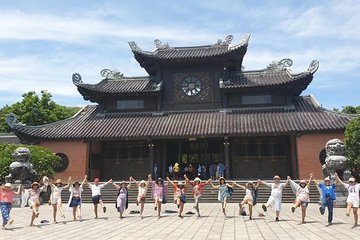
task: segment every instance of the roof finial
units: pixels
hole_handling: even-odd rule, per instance
[[[293,61],[291,59],[287,58],[283,59],[277,62],[274,61],[268,65],[267,70],[274,71],[280,71],[285,70],[285,69],[290,67],[291,65],[292,67]]]
[[[154,43],[157,49],[158,48],[160,47],[162,42],[160,41],[162,40],[156,39],[155,38]]]
[[[13,126],[20,124],[20,123],[15,114],[13,113],[9,113],[11,114],[8,114],[6,118],[6,122],[12,130],[15,127]]]
[[[105,78],[112,79],[119,79],[123,78],[124,74],[117,70],[104,69],[100,71],[100,75]]]
[[[142,51],[141,48],[140,49],[134,41],[129,41],[128,43],[132,51]]]
[[[307,71],[312,73],[312,74],[316,72],[318,70],[319,66],[319,61],[317,60],[312,60],[307,70]]]
[[[224,44],[230,45],[233,39],[234,39],[233,35],[228,35],[225,39],[223,43]]]
[[[75,85],[77,86],[83,83],[82,80],[81,75],[78,73],[74,73],[72,76],[72,80],[74,84]]]

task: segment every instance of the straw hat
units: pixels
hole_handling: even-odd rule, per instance
[[[222,181],[220,180],[224,180],[225,183],[225,178],[224,177],[220,177],[219,179],[219,183]]]
[[[306,181],[305,180],[301,180],[300,183],[301,184],[306,184]]]
[[[273,178],[273,179],[277,179],[281,180],[281,178],[277,175],[276,174]]]
[[[141,180],[140,182],[140,186],[142,184],[146,184],[146,181],[145,180]]]
[[[12,188],[12,187],[11,183],[6,183],[4,186],[8,188]]]
[[[356,181],[355,178],[351,177],[350,179],[349,177],[349,182],[355,182]]]

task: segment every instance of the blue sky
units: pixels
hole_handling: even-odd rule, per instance
[[[116,69],[128,76],[147,75],[134,59],[127,42],[134,41],[144,50],[154,50],[153,39],[159,39],[172,46],[187,46],[212,44],[230,34],[234,35],[233,43],[239,43],[246,33],[251,34],[248,50],[243,63],[245,70],[255,70],[265,68],[269,63],[290,57],[294,62],[291,68],[293,72],[300,72],[305,70],[313,59],[319,60],[320,66],[313,81],[302,95],[313,94],[323,106],[330,109],[350,105],[360,105],[360,0],[344,0],[334,1],[328,0],[240,1],[226,0],[216,1],[174,0],[112,1],[68,0],[58,1],[22,0],[0,0],[0,107],[21,100],[22,93],[33,90],[39,92],[46,89],[53,94],[54,100],[60,104],[71,106],[82,106],[88,104],[77,91],[70,78],[74,72],[81,73],[84,83],[95,83],[101,80],[100,71],[105,68]]]

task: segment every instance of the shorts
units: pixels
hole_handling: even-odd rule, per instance
[[[51,200],[50,200],[52,205],[61,204],[61,202],[62,202],[60,197],[56,198],[51,198]]]
[[[359,208],[359,200],[355,199],[349,199],[348,197],[347,202],[347,204],[351,203],[353,208]]]
[[[142,196],[137,196],[137,202],[140,203],[144,203],[146,199],[146,197],[144,196],[140,197]]]
[[[252,207],[253,203],[253,200],[249,198],[246,198],[246,197],[242,200],[241,205],[246,204],[251,205]]]
[[[73,197],[71,200],[69,207],[76,207],[81,205],[81,199],[78,197]]]
[[[275,211],[281,211],[281,198],[275,198],[272,196],[270,196],[266,204],[266,205],[271,206],[275,208]]]
[[[40,202],[38,198],[37,198],[33,200],[29,199],[28,202],[29,205],[31,209],[32,208],[35,206],[35,207],[39,207],[40,206]]]
[[[92,199],[93,204],[95,205],[99,204],[99,203],[101,200],[101,195],[95,195],[97,196],[93,196]]]

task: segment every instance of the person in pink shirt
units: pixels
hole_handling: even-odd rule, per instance
[[[206,184],[210,182],[210,179],[204,183],[201,183],[201,179],[198,177],[195,178],[194,181],[190,181],[185,174],[184,177],[187,183],[189,183],[192,187],[193,188],[192,195],[193,196],[195,200],[195,204],[194,209],[196,209],[198,216],[199,217],[200,217],[199,206],[199,202],[202,196],[203,192],[203,188]]]
[[[20,192],[21,187],[20,184],[17,192],[16,192],[12,190],[12,186],[11,183],[7,183],[2,187],[0,187],[0,205],[3,221],[2,229],[6,231],[6,227],[4,227],[8,224],[12,224],[14,220],[10,219],[10,213],[14,196],[21,193]]]

